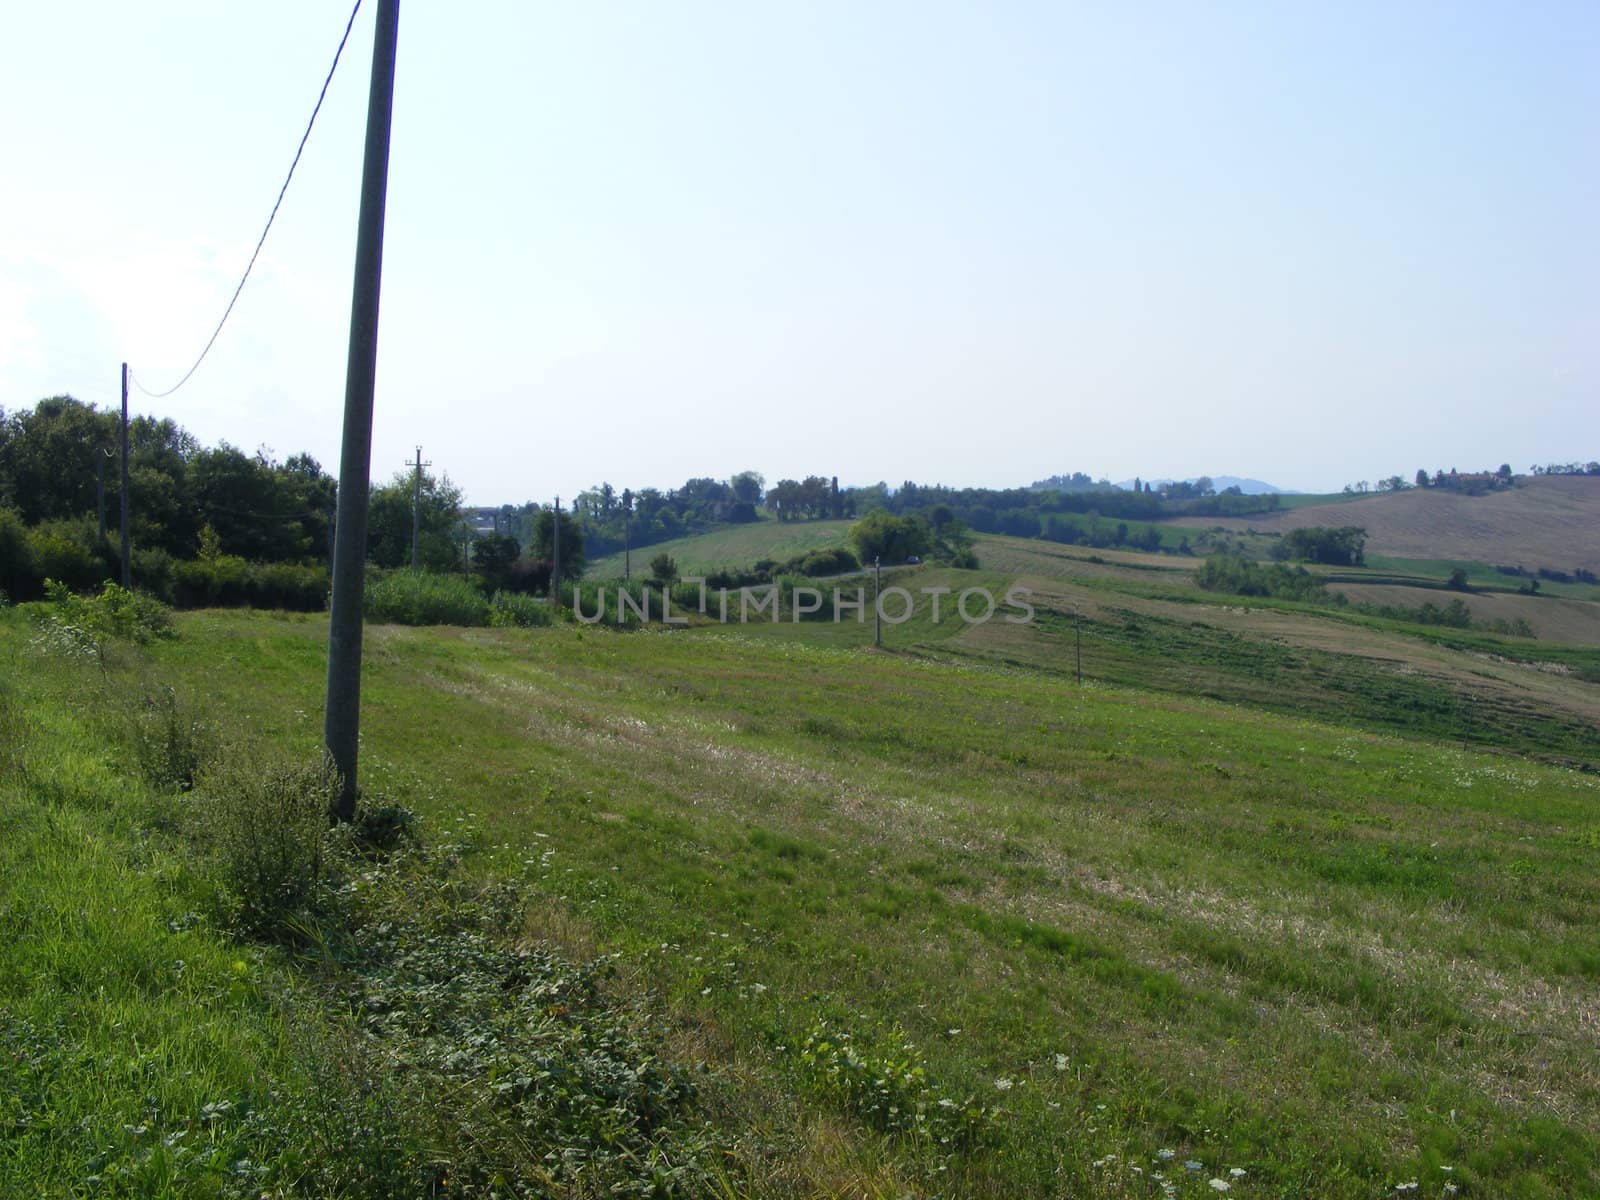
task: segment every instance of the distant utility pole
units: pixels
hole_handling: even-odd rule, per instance
[[[625,489],[623,496],[624,519],[625,561],[625,583],[631,579],[631,547],[630,543],[631,527],[631,514],[632,494],[630,489]]]
[[[552,607],[559,605],[560,569],[560,539],[561,531],[560,522],[561,508],[559,496],[555,496],[552,535],[552,566],[550,591]]]
[[[129,520],[130,516],[128,402],[128,365],[125,361],[121,365],[121,482],[120,543],[122,587],[131,590],[131,570]]]
[[[874,562],[875,581],[874,592],[875,636],[874,645],[880,648],[882,644],[881,631],[881,572],[880,557],[875,555]]]
[[[340,782],[335,815],[343,821],[353,820],[356,800],[365,559],[370,478],[370,459],[387,176],[400,0],[378,0],[370,83],[352,298],[334,556],[324,734],[327,752]]]
[[[411,567],[414,573],[420,569],[420,520],[422,469],[433,464],[422,461],[422,448],[419,444],[416,448],[416,462],[407,461],[406,465],[415,467],[414,485],[413,528]]]

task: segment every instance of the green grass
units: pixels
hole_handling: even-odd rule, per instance
[[[296,1112],[344,1112],[350,1091],[318,1110],[309,1095],[351,1018],[329,996],[358,996],[354,1013],[387,1012],[379,1049],[415,1065],[413,1107],[375,1121],[399,1160],[481,1163],[510,1102],[546,1114],[526,1057],[571,1069],[577,1096],[600,1096],[617,1070],[658,1061],[663,1133],[647,1144],[580,1105],[562,1144],[624,1145],[620,1179],[653,1154],[687,1165],[686,1194],[1152,1197],[1160,1170],[1180,1196],[1211,1195],[1217,1177],[1237,1196],[1371,1197],[1417,1179],[1419,1194],[1542,1197],[1600,1190],[1600,1053],[1590,1027],[1600,996],[1599,776],[1536,758],[1600,762],[1594,727],[1491,688],[1479,665],[1518,657],[1587,672],[1596,652],[1402,624],[1301,605],[1228,603],[1234,616],[1306,623],[1325,647],[1205,623],[1217,601],[1181,585],[1182,574],[1023,551],[1002,570],[897,569],[883,579],[916,597],[912,615],[873,650],[868,620],[664,628],[368,628],[363,686],[363,786],[418,811],[445,855],[371,889],[383,902],[316,954],[248,950],[254,1000],[185,1025],[165,984],[125,994],[126,1006],[202,1059],[215,1038],[253,1071],[204,1080],[176,1106],[255,1103],[243,1078],[284,1080],[265,1124],[217,1125],[230,1153],[279,1164],[313,1146]],[[206,904],[216,883],[170,827],[181,802],[127,781],[85,690],[147,677],[262,745],[305,762],[319,752],[326,618],[206,611],[178,617],[178,637],[107,666],[43,672],[21,614],[0,615],[0,659],[30,769],[5,772],[7,897],[0,953],[0,1007],[18,1004],[35,974],[154,947],[142,978],[160,979],[166,923]],[[955,591],[980,586],[999,594],[1034,567],[1090,601],[1083,686],[1071,679],[1071,622],[1060,599],[1040,604],[1034,626],[968,626],[950,614]],[[34,1137],[0,1167],[0,1192],[67,1194],[100,1149]],[[134,1112],[110,1068],[32,1076],[5,1065],[33,1110]],[[549,940],[606,960],[619,979],[592,1008],[565,962],[530,986],[515,954],[542,953]],[[111,1053],[82,1030],[66,987],[21,1028],[62,1028],[62,1054]],[[1398,633],[1452,664],[1448,680],[1352,649]],[[232,988],[236,947],[209,926],[179,924],[210,979]],[[129,920],[126,950],[108,951],[116,914],[74,923],[73,898],[100,894]],[[605,1032],[602,1046],[541,1022],[564,1006]],[[554,988],[543,1008],[518,1008],[523,986]],[[85,829],[101,850],[76,868],[60,845],[81,852]],[[951,588],[933,621],[930,587]],[[190,1180],[167,1194],[210,1194]]]
[[[664,552],[673,558],[682,574],[703,574],[722,569],[747,569],[762,558],[782,562],[814,550],[848,546],[848,531],[855,522],[826,520],[782,522],[770,519],[747,524],[725,526],[712,532],[636,548],[631,553],[633,574],[636,579],[647,575],[649,560]],[[624,555],[620,552],[597,559],[586,567],[585,578],[600,580],[622,578]]]
[[[1411,559],[1368,555],[1366,567],[1380,573],[1388,573],[1431,581],[1445,581],[1456,568],[1465,571],[1469,585],[1480,590],[1515,592],[1529,580],[1530,576],[1511,576],[1500,573],[1493,564],[1471,561],[1436,559]],[[1600,601],[1600,586],[1582,583],[1565,583],[1539,578],[1539,595],[1594,601]],[[1528,569],[1536,573],[1537,563]]]
[[[1211,1194],[1181,1163],[1200,1160],[1205,1178],[1244,1168],[1233,1195],[1368,1196],[1413,1178],[1488,1195],[1576,1194],[1597,1185],[1596,1049],[1582,1024],[1596,999],[1595,779],[1577,772],[1218,703],[803,640],[804,626],[777,631],[373,630],[365,692],[365,777],[447,828],[460,822],[483,874],[516,878],[649,980],[738,1084],[726,1119],[763,1128],[794,1162],[835,1162],[834,1174],[796,1172],[778,1190],[882,1190],[905,1178],[960,1195],[1144,1195],[1165,1148],[1182,1195]],[[242,614],[183,617],[180,640],[156,650],[162,670],[286,747],[315,748],[325,625]],[[866,1063],[898,1062],[910,1042],[929,1097],[993,1110],[965,1150],[879,1132],[867,1103],[799,1050],[817,1027],[848,1033]]]

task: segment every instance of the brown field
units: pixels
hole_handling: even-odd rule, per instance
[[[1475,498],[1446,490],[1412,490],[1338,503],[1336,511],[1322,505],[1242,518],[1199,518],[1175,523],[1186,526],[1276,532],[1321,525],[1364,527],[1368,533],[1367,553],[1392,557],[1470,561],[1569,570],[1580,567],[1600,572],[1600,477],[1539,477],[1520,479],[1516,487]]]
[[[1587,601],[1496,593],[1461,593],[1397,585],[1340,583],[1331,587],[1330,592],[1343,592],[1351,602],[1416,608],[1427,602],[1442,607],[1454,599],[1462,599],[1476,621],[1526,619],[1538,639],[1580,645],[1600,645],[1600,605]]]

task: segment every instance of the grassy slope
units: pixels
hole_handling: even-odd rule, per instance
[[[697,1033],[752,1077],[805,1099],[813,1077],[793,1049],[818,1020],[849,1031],[864,1049],[903,1029],[920,1047],[939,1093],[1002,1104],[995,1144],[949,1162],[954,1194],[1149,1195],[1159,1149],[1205,1164],[1199,1177],[1166,1163],[1184,1195],[1211,1194],[1201,1179],[1241,1166],[1233,1195],[1371,1195],[1413,1178],[1496,1195],[1570,1194],[1600,1185],[1600,1055],[1591,1026],[1597,995],[1596,780],[1588,775],[1217,704],[854,648],[808,645],[798,631],[653,633],[372,630],[366,684],[366,779],[418,804],[439,823],[467,819],[481,831],[481,867],[507,871],[548,851],[540,885],[551,900],[656,978]],[[321,621],[207,613],[182,620],[183,640],[160,650],[167,671],[284,744],[314,748],[325,627]],[[828,1188],[892,1190],[893,1158],[865,1179],[833,1179]]]
[[[682,573],[691,574],[734,568],[746,568],[766,557],[780,562],[812,550],[845,546],[851,521],[806,521],[784,522],[765,520],[749,524],[727,526],[708,533],[663,542],[632,550],[632,568],[637,577],[647,573],[649,560],[664,552],[673,557]],[[586,578],[602,580],[622,577],[624,556],[620,552],[597,559],[586,568]]]

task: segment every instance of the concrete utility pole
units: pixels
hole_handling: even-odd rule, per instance
[[[121,498],[120,531],[121,579],[123,589],[131,589],[131,568],[129,522],[130,516],[128,387],[128,365],[124,361],[121,365]]]
[[[413,528],[411,568],[414,573],[420,569],[420,513],[422,470],[425,466],[432,466],[431,462],[423,462],[422,457],[422,448],[419,444],[416,448],[416,462],[407,461],[406,465],[415,467],[414,485]]]
[[[398,24],[399,0],[378,0],[371,72],[352,299],[335,542],[324,735],[326,748],[340,783],[335,814],[344,822],[354,818],[356,798],[365,560],[370,479],[370,459],[386,191]]]
[[[552,607],[559,606],[559,590],[561,573],[560,566],[560,536],[561,532],[560,521],[561,509],[559,496],[555,496],[552,535],[552,566],[550,591]]]

